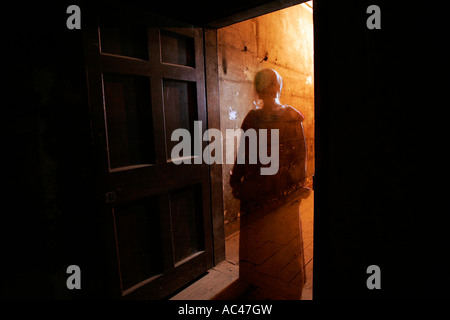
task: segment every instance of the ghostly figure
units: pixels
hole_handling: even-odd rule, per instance
[[[269,153],[272,147],[279,147],[279,171],[273,175],[260,175],[261,163],[251,164],[247,161],[242,164],[235,163],[229,179],[233,194],[241,202],[239,265],[239,276],[241,280],[263,289],[270,299],[282,298],[293,299],[300,299],[305,277],[303,247],[299,207],[301,199],[308,197],[310,189],[304,187],[306,175],[306,145],[302,122],[305,116],[290,106],[284,105],[279,101],[283,83],[279,74],[274,69],[264,69],[256,74],[254,82],[256,92],[262,105],[251,110],[244,119],[241,127],[244,131],[251,128],[256,129],[279,130],[279,146],[273,146],[269,140],[266,147]],[[248,151],[244,154],[248,161]]]

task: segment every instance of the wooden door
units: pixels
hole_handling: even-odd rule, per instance
[[[111,275],[111,288],[115,295],[130,298],[161,299],[205,272],[212,264],[211,214],[210,201],[209,170],[207,164],[174,164],[171,155],[172,147],[179,142],[170,141],[173,130],[184,127],[193,135],[194,121],[202,121],[203,133],[207,128],[203,47],[203,32],[201,28],[187,27],[161,27],[149,26],[141,14],[141,19],[124,19],[111,23],[100,17],[98,26],[85,31],[85,46],[94,152],[97,160],[98,185],[96,189],[104,216],[105,238],[109,247],[109,271]]]

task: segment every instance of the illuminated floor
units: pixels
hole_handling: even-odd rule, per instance
[[[208,300],[217,299],[220,292],[220,299],[254,300],[277,299],[283,299],[283,297],[270,295],[263,289],[250,285],[239,280],[239,230],[226,238],[226,260],[225,260],[209,270],[207,275],[206,275],[171,298],[171,300]],[[313,193],[307,199],[303,200],[300,207],[305,255],[307,281],[303,289],[302,300],[312,300],[313,266]]]

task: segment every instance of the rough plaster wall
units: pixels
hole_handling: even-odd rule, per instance
[[[305,133],[308,153],[307,166],[307,175],[310,180],[314,172],[314,90],[313,57],[313,28],[312,11],[305,4],[301,4],[223,28],[218,30],[220,102],[221,110],[221,130],[240,128],[243,120],[247,113],[255,106],[253,102],[256,98],[253,85],[253,80],[256,73],[265,68],[273,68],[283,77],[283,88],[280,100],[284,104],[288,104],[300,111],[306,118],[303,124]],[[229,184],[229,173],[233,165],[224,163],[223,170],[225,223],[231,222],[239,218],[239,202],[233,198]],[[225,153],[236,152],[225,148]],[[224,133],[224,147],[226,142]]]

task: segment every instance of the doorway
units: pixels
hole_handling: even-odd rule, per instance
[[[314,72],[313,49],[313,15],[312,1],[307,2],[225,27],[218,30],[219,74],[221,117],[221,130],[239,128],[246,114],[255,107],[256,99],[253,80],[257,71],[267,68],[275,69],[283,79],[283,86],[280,99],[281,103],[289,105],[302,113],[305,117],[303,124],[307,146],[306,185],[312,189],[312,178],[314,174]],[[223,168],[224,202],[224,213],[226,244],[226,260],[230,263],[239,264],[239,239],[241,216],[239,201],[233,197],[229,181],[233,165],[224,163]],[[302,298],[307,299],[312,298],[313,232],[313,193],[308,198],[301,201],[300,210],[304,253],[306,273],[306,281]],[[290,267],[286,265],[279,272]],[[225,150],[230,153],[236,150]],[[272,262],[268,258],[267,265]],[[260,264],[257,268],[264,269]],[[261,229],[260,225],[253,227]]]
[[[293,107],[304,115],[303,126],[307,151],[306,172],[306,186],[313,190],[314,162],[314,72],[313,49],[313,12],[312,1],[307,2],[217,29],[219,95],[220,109],[220,128],[223,133],[228,129],[239,129],[246,115],[258,103],[253,81],[257,72],[266,68],[275,69],[283,79],[283,87],[280,98],[282,103]],[[240,201],[234,198],[230,184],[230,172],[233,168],[233,164],[224,162],[222,166],[223,198],[225,238],[225,260],[212,268],[207,276],[173,297],[173,299],[287,299],[283,294],[272,296],[263,288],[246,284],[239,281],[240,245],[240,233],[242,226]],[[301,200],[299,213],[301,224],[302,249],[284,254],[287,264],[275,266],[270,259],[283,245],[269,239],[262,240],[260,248],[269,248],[257,267],[263,271],[265,261],[286,278],[293,277],[288,281],[293,283],[298,280],[300,272],[307,277],[303,287],[302,299],[307,300],[312,299],[314,195],[313,191],[307,198]],[[296,270],[293,263],[300,255],[303,259],[302,270]],[[264,227],[264,222],[248,227],[256,233]],[[224,149],[224,152],[236,154],[236,149]],[[288,272],[289,268],[293,270],[293,274]]]

